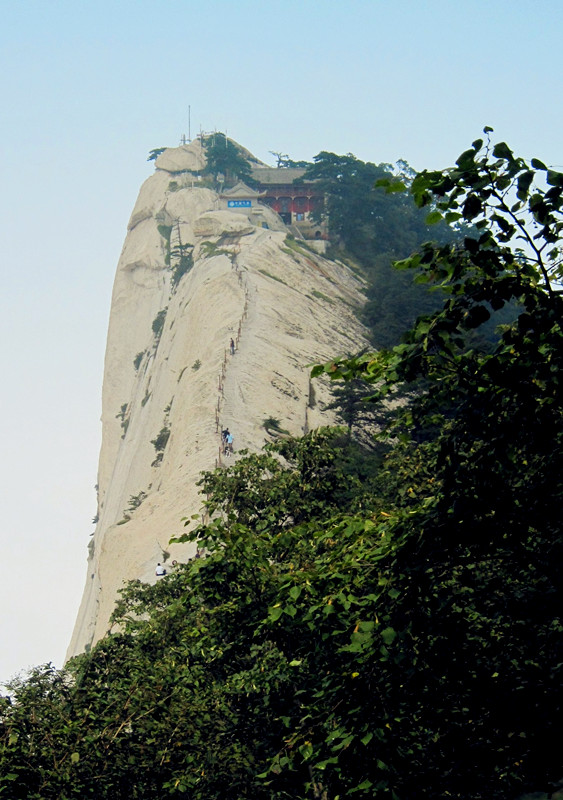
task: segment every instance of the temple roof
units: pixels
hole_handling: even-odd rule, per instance
[[[263,167],[253,167],[252,172],[252,177],[263,185],[271,184],[269,185],[291,184],[295,180],[302,177],[306,171],[305,168],[297,168],[289,167],[285,168]]]
[[[263,196],[264,196],[265,192],[259,192],[253,189],[240,180],[231,188],[223,191],[220,196],[229,198],[230,199],[258,199]]]

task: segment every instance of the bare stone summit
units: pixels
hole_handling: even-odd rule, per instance
[[[203,156],[198,143],[166,150],[156,161],[156,172],[142,185],[116,271],[111,305],[102,394],[102,442],[98,471],[98,523],[89,548],[86,586],[67,656],[82,652],[106,634],[119,590],[126,580],[156,581],[155,568],[159,561],[169,572],[174,561],[183,562],[195,556],[192,545],[170,545],[170,538],[184,531],[182,519],[202,510],[197,484],[201,471],[225,466],[219,431],[226,425],[234,436],[232,463],[242,448],[258,452],[273,434],[264,421],[273,418],[294,436],[335,421],[332,412],[322,411],[330,396],[325,383],[310,380],[310,365],[366,346],[365,332],[355,313],[364,301],[361,282],[344,264],[324,258],[305,242],[291,239],[278,214],[256,201],[248,208],[222,208],[220,194],[189,179],[171,184],[173,171],[201,169]]]
[[[194,172],[198,172],[204,169],[206,162],[205,155],[199,139],[196,139],[190,143],[176,148],[168,148],[156,158],[155,165],[158,170],[163,170],[170,173],[176,173],[185,171]]]

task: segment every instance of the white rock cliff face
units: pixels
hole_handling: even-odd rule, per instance
[[[322,410],[329,397],[327,387],[315,380],[310,392],[310,365],[365,346],[365,332],[353,313],[363,301],[360,281],[346,267],[300,247],[287,247],[287,230],[277,215],[266,207],[220,211],[218,194],[198,185],[197,175],[179,170],[199,170],[203,166],[201,147],[196,143],[167,150],[157,159],[155,173],[143,184],[129,224],[115,279],[106,351],[102,403],[102,442],[98,474],[98,522],[90,548],[85,590],[67,656],[79,654],[106,634],[119,589],[128,580],[154,581],[156,562],[185,561],[194,556],[193,545],[169,545],[170,537],[184,532],[182,519],[200,511],[203,504],[196,485],[201,471],[229,461],[220,455],[220,429],[226,425],[234,436],[234,449],[259,450],[270,437],[262,423],[271,416],[294,436],[335,421],[333,415]],[[179,244],[192,246],[193,266],[175,283]],[[231,337],[237,343],[234,356],[228,351]],[[165,226],[172,228],[168,245]]]

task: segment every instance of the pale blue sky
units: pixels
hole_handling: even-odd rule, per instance
[[[30,665],[52,660],[60,666],[76,615],[86,572],[86,548],[93,526],[103,357],[113,278],[128,219],[141,184],[154,167],[145,160],[151,148],[176,145],[188,129],[188,110],[191,106],[191,131],[220,129],[270,163],[269,150],[286,152],[294,159],[310,159],[323,148],[377,162],[406,159],[415,169],[447,167],[488,124],[522,156],[540,158],[553,166],[563,164],[561,92],[563,5],[559,0],[300,0],[111,0],[0,0],[0,141],[2,160],[0,203],[2,379],[1,408],[0,549],[3,576],[0,585],[0,681]]]

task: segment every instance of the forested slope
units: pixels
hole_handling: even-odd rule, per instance
[[[360,380],[372,389],[374,407],[392,402],[393,420],[379,447],[358,459],[358,448],[340,433],[322,430],[276,443],[202,479],[209,519],[189,519],[182,540],[198,545],[202,555],[152,587],[130,584],[115,615],[122,629],[58,672],[44,667],[16,685],[2,705],[0,791],[9,798],[233,798],[323,798],[504,800],[532,792],[535,799],[552,797],[561,785],[560,731],[563,646],[561,613],[563,426],[560,379],[563,362],[562,298],[560,293],[563,174],[514,156],[504,142],[493,146],[486,136],[461,155],[452,170],[418,174],[409,188],[419,208],[432,208],[432,218],[471,223],[474,233],[456,244],[426,245],[405,264],[442,288],[441,308],[419,320],[395,348],[332,361],[313,370],[337,380]],[[495,346],[479,348],[473,336],[497,308],[516,304],[518,318],[499,332]]]

